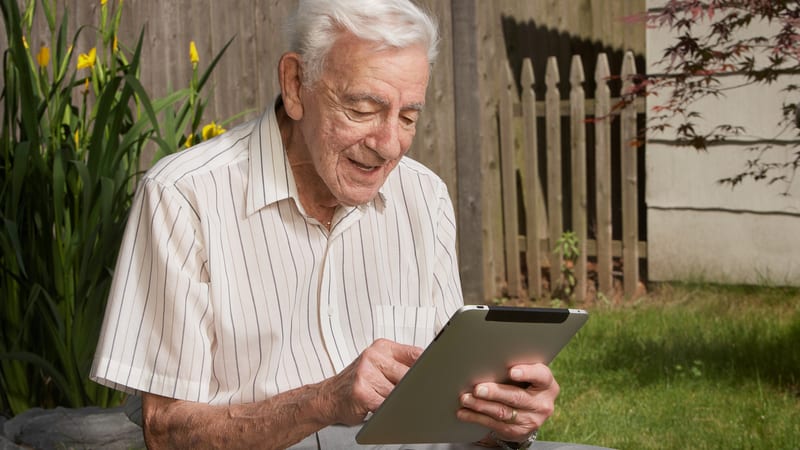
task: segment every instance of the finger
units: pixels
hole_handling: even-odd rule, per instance
[[[527,383],[529,387],[535,390],[547,390],[555,381],[551,371],[545,364],[521,364],[511,368],[509,372],[509,376],[511,380],[517,383]]]
[[[423,349],[419,347],[403,344],[383,339],[383,340],[376,341],[389,347],[393,359],[409,367],[414,364],[414,363],[422,353]]]
[[[537,405],[533,397],[539,397],[539,401],[554,401],[560,391],[559,387],[549,368],[542,364],[534,364],[530,365],[520,365],[513,367],[509,370],[510,384],[490,383],[482,383],[475,386],[473,392],[476,397],[507,404],[516,408],[533,409]]]
[[[511,385],[500,385],[489,383],[476,387],[473,397],[478,410],[501,421],[508,420],[511,414],[509,410],[514,409],[518,410],[519,415],[527,417],[530,423],[542,424],[553,414],[555,400],[559,392],[559,386],[554,380],[549,390],[536,390],[532,388],[524,389]]]
[[[422,351],[420,348],[396,343],[385,339],[380,339],[374,343],[363,352],[363,362],[366,366],[363,370],[368,370],[373,367],[394,386],[407,372],[410,367]]]
[[[533,409],[534,405],[534,393],[525,388],[520,387],[512,384],[484,383],[475,386],[472,393],[475,398],[484,400],[493,404],[499,405],[498,407],[504,407],[520,409]]]
[[[526,383],[529,387],[521,388],[514,384],[483,383],[476,385],[473,391],[473,402],[463,405],[500,421],[507,421],[513,409],[518,410],[519,416],[525,418],[525,422],[532,425],[541,424],[553,414],[555,400],[559,393],[560,387],[553,377],[548,367],[540,364],[533,365],[522,365],[514,367],[509,371],[513,383]]]
[[[502,439],[512,441],[521,441],[525,439],[534,431],[538,429],[538,424],[518,414],[515,418],[514,422],[503,421],[491,415],[482,413],[470,408],[462,408],[457,411],[456,415],[459,420],[480,425],[493,431]]]
[[[384,377],[378,377],[374,380],[371,380],[367,385],[369,390],[370,390],[375,394],[369,397],[369,402],[370,406],[379,406],[385,398],[387,398],[394,388],[395,384]]]
[[[509,406],[476,398],[468,393],[461,397],[462,408],[457,411],[457,418],[463,421],[477,424],[489,428],[499,437],[504,440],[515,441],[521,441],[527,439],[533,432],[537,431],[550,414],[540,414],[536,411],[524,410],[518,410]]]
[[[377,363],[378,370],[384,375],[385,379],[389,381],[393,387],[403,378],[410,368],[409,366],[390,359],[388,359]]]
[[[497,422],[510,422],[518,417],[520,411],[510,405],[488,400],[481,399],[470,393],[465,393],[460,397],[460,402],[463,407],[475,412],[486,416]]]

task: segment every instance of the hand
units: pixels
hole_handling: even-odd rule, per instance
[[[559,393],[560,389],[549,368],[543,364],[513,366],[509,371],[509,378],[516,383],[527,384],[527,388],[511,384],[481,383],[475,386],[472,391],[462,395],[460,401],[462,406],[457,413],[457,417],[461,420],[482,425],[492,430],[499,439],[518,442],[524,441],[542,425],[553,413],[555,400]]]
[[[422,352],[422,348],[400,344],[386,339],[379,339],[361,353],[358,358],[340,373],[322,383],[323,395],[332,416],[331,422],[349,425],[361,424],[368,413],[378,408]]]

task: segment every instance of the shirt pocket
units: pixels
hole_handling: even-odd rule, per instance
[[[435,317],[436,307],[421,307],[386,305],[375,305],[373,312],[374,329],[376,338],[385,338],[400,343],[424,348],[431,342],[434,336]]]

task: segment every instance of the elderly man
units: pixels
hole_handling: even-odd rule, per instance
[[[282,93],[261,118],[189,150],[160,161],[143,179],[130,216],[92,372],[93,379],[108,386],[142,395],[145,439],[151,448],[285,448],[299,443],[313,447],[352,447],[355,427],[384,400],[447,319],[462,303],[456,260],[454,212],[444,183],[430,171],[404,156],[411,145],[420,116],[438,39],[435,21],[406,0],[301,0],[290,25],[292,50],[282,56],[277,69]],[[511,368],[509,377],[530,387],[483,383],[462,397],[458,418],[493,429],[493,444],[519,449],[551,414],[559,388],[546,365],[523,365]]]

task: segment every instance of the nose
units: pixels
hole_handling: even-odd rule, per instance
[[[383,121],[375,126],[366,137],[364,141],[365,145],[386,160],[391,160],[399,158],[404,154],[405,150],[404,142],[408,141],[404,136],[398,119],[394,118]]]

